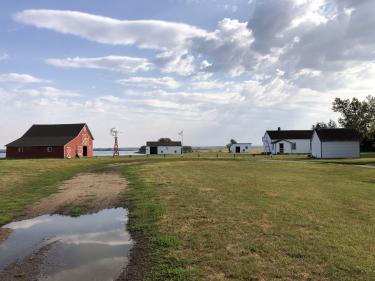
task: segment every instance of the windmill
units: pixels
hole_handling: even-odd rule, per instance
[[[118,136],[119,132],[116,128],[112,128],[110,129],[110,133],[114,138],[114,144],[113,153],[113,157],[118,156],[119,156],[118,140]]]

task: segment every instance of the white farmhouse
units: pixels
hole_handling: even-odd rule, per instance
[[[281,130],[279,126],[278,130],[267,130],[265,134],[262,139],[265,153],[269,154],[307,154],[311,153],[311,139],[313,131],[311,130]]]
[[[314,130],[311,143],[312,143],[312,156],[316,158],[360,158],[360,142],[359,135],[357,131],[353,129],[343,129],[316,129]]]
[[[237,144],[232,144],[229,149],[230,151],[230,153],[249,153],[251,149],[251,143],[235,143]]]
[[[152,154],[182,154],[182,143],[179,141],[162,141],[164,142],[158,141],[150,141],[146,143],[146,153],[147,155]]]

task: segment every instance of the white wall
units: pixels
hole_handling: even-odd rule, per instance
[[[321,143],[319,138],[316,132],[314,130],[312,138],[312,149],[311,153],[312,157],[319,158],[321,158]]]
[[[333,141],[331,142],[323,142],[322,145],[322,152],[323,158],[359,158],[360,156],[360,146],[359,141]]]
[[[249,153],[251,149],[251,143],[239,143],[237,144],[233,144],[230,148],[230,152],[232,153],[236,153],[236,147],[240,147],[240,151],[242,151],[239,153]]]
[[[182,154],[182,147],[180,146],[158,146],[157,149],[157,153],[160,154]],[[146,148],[146,154],[150,154],[150,148],[148,145]]]
[[[181,154],[182,152],[182,147],[180,146],[158,146],[158,154]]]
[[[266,132],[262,139],[264,150],[265,153],[275,153],[272,150],[272,146],[271,142],[272,142],[270,137],[267,132]]]
[[[292,150],[291,145],[292,144],[286,141],[281,141],[273,144],[272,143],[272,148],[273,154],[281,153],[280,152],[280,145],[281,143],[284,144],[284,151],[283,153],[289,154],[293,153]]]
[[[310,139],[289,139],[286,141],[281,141],[275,144],[272,144],[272,141],[269,135],[266,133],[262,139],[265,151],[266,152],[270,152],[274,154],[280,153],[279,148],[279,143],[284,143],[284,153],[295,154],[307,154],[311,152],[310,143]],[[292,143],[296,143],[296,149],[292,150],[291,142]],[[267,151],[268,147],[267,146],[266,142],[268,142],[271,149],[271,151]]]

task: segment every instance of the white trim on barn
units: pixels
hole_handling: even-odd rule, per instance
[[[236,143],[231,145],[229,151],[230,149],[230,153],[248,153],[250,152],[252,143]]]

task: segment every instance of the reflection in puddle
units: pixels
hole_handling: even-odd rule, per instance
[[[57,280],[61,281],[70,280],[113,280],[120,274],[127,262],[128,253],[132,245],[132,241],[125,227],[127,222],[127,210],[120,208],[103,210],[95,214],[81,216],[77,218],[58,215],[45,215],[32,219],[8,224],[4,226],[13,230],[9,238],[0,245],[0,270],[14,262],[19,261],[47,245],[51,245],[51,247],[43,258],[39,280]]]

